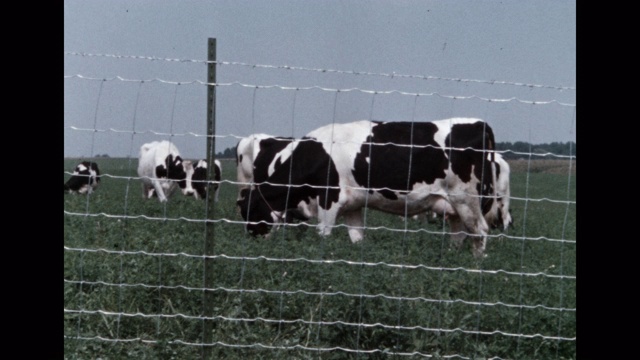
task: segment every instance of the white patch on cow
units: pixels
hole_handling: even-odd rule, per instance
[[[176,182],[166,178],[156,178],[155,170],[158,165],[166,168],[165,161],[168,155],[173,155],[174,158],[180,154],[176,146],[168,141],[154,141],[141,146],[140,151],[138,169],[138,174],[142,182],[143,190],[143,197],[150,198],[155,192],[160,202],[166,202],[168,197],[174,192],[177,186]]]
[[[298,146],[299,140],[291,142],[283,149],[276,155],[269,165],[268,172],[268,176],[271,176],[275,171],[277,163],[282,164],[290,157],[293,151]]]
[[[308,204],[306,201],[300,201],[297,206],[297,207],[305,217],[309,218],[313,218],[317,217],[317,201],[316,199],[312,199]]]
[[[193,196],[197,199],[200,197],[193,187],[192,182],[192,178],[195,170],[194,168],[193,161],[189,160],[182,161],[183,168],[186,174],[185,183],[186,183],[185,187],[181,189],[183,195],[188,196]],[[177,165],[181,162],[176,162]]]
[[[218,185],[215,191],[215,197],[214,199],[216,203],[219,199],[219,194],[221,185],[219,182]],[[221,164],[219,160],[214,160],[215,167],[216,166],[219,170],[220,174],[222,174],[222,168]]]
[[[267,134],[254,134],[239,140],[237,147],[237,158],[242,160],[237,163],[237,167],[238,199],[241,200],[240,193],[243,189],[250,187],[254,180],[253,174],[254,172],[254,162],[257,157],[260,150],[259,143],[261,140],[275,137]]]
[[[496,171],[495,164],[493,168],[494,176],[496,180],[495,191],[495,198],[491,209],[485,216],[485,217],[489,223],[493,223],[494,218],[498,217],[498,208],[500,210],[502,217],[503,230],[507,230],[508,227],[512,222],[510,211],[510,166],[500,153],[495,153],[495,162],[500,166],[500,172],[498,177],[495,173]]]
[[[75,171],[74,170],[74,174],[77,174],[88,169],[84,164],[78,164]]]

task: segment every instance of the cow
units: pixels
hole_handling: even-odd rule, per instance
[[[193,191],[187,190],[184,195],[193,196],[197,199],[206,199],[207,160],[197,160],[194,165],[187,159],[185,163],[189,162],[186,167],[186,189],[193,189]],[[218,202],[219,196],[219,189],[221,177],[221,164],[219,160],[214,160],[214,179],[215,181],[213,185],[215,197],[214,201]]]
[[[142,145],[140,149],[138,169],[138,175],[142,181],[143,197],[147,199],[157,195],[160,202],[164,202],[168,201],[168,197],[179,187],[184,195],[193,195],[194,191],[192,187],[187,187],[187,182],[186,180],[188,167],[193,167],[192,161],[183,161],[178,149],[173,143],[166,141],[155,141]]]
[[[286,146],[291,144],[295,139],[292,137],[275,136],[262,133],[256,133],[240,139],[236,147],[237,178],[238,188],[238,201],[242,198],[242,190],[250,188],[255,183],[259,184],[265,182],[268,178],[282,163],[281,161],[273,161],[276,157]],[[287,213],[285,217],[285,222],[290,223],[296,220],[306,221],[310,220],[302,214],[307,211],[303,209],[288,209]]]
[[[95,190],[100,183],[100,172],[97,163],[88,161],[82,161],[76,165],[70,178],[64,184],[64,192],[82,194],[90,194]]]
[[[388,122],[364,120],[348,123],[326,125],[289,144],[276,155],[269,166],[280,163],[268,177],[267,182],[243,189],[237,202],[249,233],[254,236],[268,234],[273,225],[282,221],[282,215],[289,209],[302,208],[307,210],[304,216],[318,218],[318,232],[322,235],[330,235],[338,216],[344,217],[351,241],[355,244],[363,239],[362,207],[367,206],[384,212],[407,216],[433,211],[448,216],[453,244],[460,244],[469,234],[473,238],[473,256],[483,257],[489,228],[484,216],[494,204],[494,156],[495,144],[493,130],[486,122],[475,118],[454,118],[429,122]]]

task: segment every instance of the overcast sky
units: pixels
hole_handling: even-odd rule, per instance
[[[493,127],[497,141],[526,141],[534,143],[576,140],[576,1],[555,0],[509,1],[458,0],[454,1],[349,0],[189,1],[118,1],[64,0],[64,157],[86,157],[102,154],[137,157],[140,145],[151,140],[172,139],[186,159],[206,157],[206,120],[207,38],[217,38],[217,61],[228,63],[217,66],[216,152],[235,146],[239,137],[258,132],[299,137],[324,124],[369,119],[392,121],[429,121],[461,116],[483,118]],[[286,70],[285,66],[301,68],[339,71]]]

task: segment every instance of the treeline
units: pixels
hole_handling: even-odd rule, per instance
[[[518,141],[516,142],[496,142],[496,150],[511,150],[502,154],[504,158],[511,159],[528,158],[530,154],[541,154],[550,153],[555,155],[576,156],[576,142],[556,142],[537,144],[531,144],[527,142]]]
[[[540,154],[549,153],[557,155],[576,155],[576,142],[553,142],[533,145],[527,142],[518,141],[516,142],[500,142],[496,143],[496,149],[502,151],[511,150],[502,154],[506,159],[512,159],[525,158],[529,157],[529,153],[536,154]],[[215,158],[235,159],[236,153],[236,146],[232,148],[227,148],[222,152],[218,152]]]

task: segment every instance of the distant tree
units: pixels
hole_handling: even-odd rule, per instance
[[[514,143],[508,142],[500,142],[496,143],[496,149],[500,151],[507,151],[502,155],[507,159],[511,159],[528,158],[530,153],[533,154],[543,154],[550,153],[556,155],[564,155],[566,156],[571,155],[576,156],[576,142],[556,142],[537,144],[531,144],[527,142],[518,141]]]
[[[217,158],[235,158],[236,154],[236,148],[235,146],[231,148],[227,148],[222,152],[218,152],[216,155]]]

